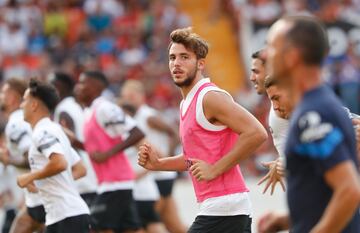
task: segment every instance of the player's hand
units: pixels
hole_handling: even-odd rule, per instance
[[[106,161],[110,156],[109,153],[105,152],[92,152],[91,154],[90,152],[90,156],[95,162],[99,163],[102,163]]]
[[[138,156],[138,164],[143,167],[149,170],[157,170],[159,167],[159,163],[160,163],[159,159],[159,155],[149,144],[145,143],[139,147]]]
[[[24,188],[29,185],[29,184],[33,182],[33,180],[31,174],[32,173],[24,173],[26,174],[19,175],[17,178],[17,183],[19,187]]]
[[[27,190],[31,193],[37,193],[40,191],[38,189],[32,181],[31,183],[29,183],[26,187]]]
[[[312,233],[327,233],[330,231],[322,229],[317,225],[309,232]]]
[[[77,139],[77,138],[74,132],[72,131],[68,128],[62,125],[62,128],[69,140],[72,145]]]
[[[270,194],[273,195],[277,182],[278,184],[279,182],[284,192],[285,190],[285,186],[283,178],[284,174],[284,169],[282,163],[280,159],[278,159],[273,161],[267,162],[262,164],[264,167],[269,169],[268,173],[262,178],[260,180],[257,185],[260,185],[266,181],[267,181],[265,187],[263,191],[263,194],[265,194],[270,186],[271,186],[271,190]]]
[[[212,169],[212,165],[209,164],[204,161],[197,159],[191,159],[192,164],[190,167],[190,171],[193,176],[199,181],[209,181],[215,178],[217,178],[216,177]]]
[[[9,163],[9,156],[6,149],[2,148],[0,148],[0,162],[5,166],[7,166]]]
[[[287,229],[288,224],[286,215],[279,214],[275,213],[268,213],[262,216],[261,216],[258,222],[258,232],[261,233],[275,233]]]
[[[356,135],[357,149],[358,154],[360,154],[360,119],[354,118],[352,121],[354,126]]]

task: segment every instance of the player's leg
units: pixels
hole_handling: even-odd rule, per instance
[[[161,219],[168,230],[169,232],[174,233],[183,233],[187,232],[187,228],[182,222],[178,213],[178,209],[175,201],[172,195],[173,184],[174,184],[175,179],[168,179],[166,180],[157,180],[156,182],[158,186],[161,197],[159,201],[158,201],[156,205],[156,209],[160,215]]]
[[[194,222],[187,233],[210,233],[214,232],[229,233],[251,233],[251,218],[247,215],[238,215],[234,216],[197,216]]]

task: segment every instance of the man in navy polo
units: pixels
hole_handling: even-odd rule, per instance
[[[288,137],[285,148],[287,176],[289,215],[269,214],[260,219],[259,232],[274,232],[290,228],[292,233],[333,233],[337,232],[350,233],[360,233],[360,218],[358,208],[360,200],[360,185],[358,177],[355,136],[352,124],[340,102],[331,91],[323,84],[321,74],[321,65],[328,49],[328,41],[325,30],[319,22],[312,17],[294,16],[280,19],[271,27],[268,37],[268,44],[265,55],[267,60],[267,70],[278,84],[288,90],[290,98],[295,108],[292,112]]]

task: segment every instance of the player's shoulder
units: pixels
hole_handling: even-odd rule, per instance
[[[203,95],[203,102],[205,102],[205,104],[209,104],[217,106],[221,105],[221,103],[226,103],[224,102],[230,101],[232,102],[233,100],[230,94],[224,90],[219,88],[215,86],[210,86],[208,87],[203,89],[201,93],[200,91],[200,95]]]
[[[23,113],[22,111],[17,111],[17,112],[13,114],[10,116],[5,128],[5,129],[8,133],[12,133],[18,131],[22,131],[26,130],[27,131],[31,130],[31,127],[29,123],[24,120]]]
[[[118,111],[122,112],[122,109],[115,103],[111,101],[104,98],[102,98],[100,103],[98,105],[96,109],[96,111],[102,113],[102,114],[106,114],[110,112],[110,113],[114,111]]]
[[[75,101],[74,97],[70,96],[71,97],[67,97],[60,102],[57,106],[55,110],[55,112],[68,112],[76,110],[79,108],[81,109],[81,106]]]
[[[318,112],[314,110],[304,112],[298,119],[296,123],[301,133],[300,136],[300,140],[303,142],[307,142],[316,141],[316,140],[321,138],[333,130],[333,124],[327,120],[325,120],[323,116]]]
[[[62,139],[63,139],[64,136],[61,136],[61,132],[57,129],[55,130],[42,128],[34,135],[33,136],[33,144],[39,152],[43,152],[43,150],[47,149],[59,143],[63,143]]]
[[[102,125],[106,125],[110,122],[124,121],[124,118],[125,114],[121,108],[116,104],[108,100],[102,100],[101,102],[96,109],[96,118],[98,122]]]
[[[298,138],[295,140],[291,139],[295,146],[294,149],[297,154],[317,159],[325,159],[331,156],[337,146],[344,141],[344,129],[342,125],[323,114],[313,109],[309,111],[305,112],[297,119],[295,123],[298,130],[294,131],[289,136],[293,138]]]
[[[42,120],[42,122],[40,122],[34,127],[33,132],[33,138],[37,139],[41,138],[45,135],[52,135],[57,136],[55,135],[59,134],[59,129],[60,129],[58,124],[50,120]]]
[[[326,119],[336,118],[340,114],[341,116],[344,112],[341,102],[336,97],[332,90],[325,86],[322,86],[308,92],[304,95],[303,99],[299,105],[298,110],[301,116],[304,115],[308,115],[309,112],[315,112],[323,118]]]
[[[345,119],[349,119],[345,111],[340,102],[334,101],[321,100],[319,101],[314,101],[315,103],[308,103],[304,106],[303,104],[300,108],[297,115],[295,115],[295,119],[297,119],[299,127],[304,126],[308,124],[312,124],[318,123],[325,122],[337,125],[338,124]],[[304,123],[307,122],[307,124]]]
[[[20,131],[29,131],[31,130],[31,126],[25,121],[20,119],[16,119],[18,120],[9,121],[6,126],[6,131],[8,131],[10,133]]]

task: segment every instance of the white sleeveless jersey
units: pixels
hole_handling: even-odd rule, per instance
[[[74,97],[66,97],[58,104],[55,110],[54,115],[54,121],[59,123],[60,119],[60,114],[65,111],[72,119],[74,123],[74,129],[76,137],[81,141],[83,141],[84,136],[83,136],[84,114],[83,110],[79,104],[75,101]],[[86,152],[82,150],[77,150],[86,168],[87,172],[86,176],[79,179],[75,181],[76,186],[80,194],[92,193],[96,192],[97,188],[97,180],[96,175],[93,169],[89,156]]]
[[[269,113],[269,124],[271,135],[272,133],[273,141],[274,145],[277,150],[279,154],[280,158],[284,159],[285,158],[284,149],[285,151],[285,146],[289,125],[289,121],[286,119],[281,118],[277,116],[272,106],[271,107]]]
[[[156,110],[152,108],[147,105],[142,105],[137,111],[136,115],[134,117],[138,124],[138,127],[143,131],[145,135],[147,140],[153,145],[165,156],[169,156],[169,140],[168,136],[164,133],[154,129],[150,128],[147,121],[149,117],[155,116],[159,114]],[[159,180],[170,179],[174,179],[176,176],[176,172],[168,171],[162,171],[154,173],[155,179]]]
[[[5,132],[6,146],[10,156],[13,158],[18,159],[19,161],[23,159],[25,153],[28,152],[32,142],[31,139],[31,127],[28,123],[24,121],[23,110],[19,109],[10,114],[8,121],[5,128]],[[41,199],[39,195],[35,193],[29,193],[25,187],[24,191],[25,197],[25,203],[27,207],[34,207],[42,205]],[[16,182],[16,176],[21,173],[29,169],[14,169],[16,168],[8,165],[7,170],[4,174],[8,174],[9,178],[8,182],[10,186],[16,186],[18,190]],[[11,173],[13,177],[10,176]]]

